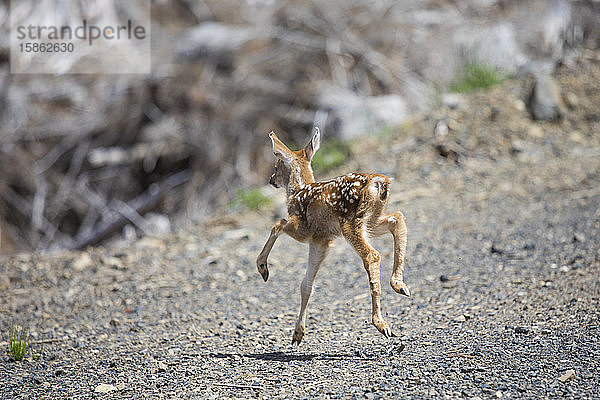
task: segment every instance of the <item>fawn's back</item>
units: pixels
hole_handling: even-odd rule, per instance
[[[341,235],[345,224],[362,225],[369,231],[384,210],[387,202],[391,179],[385,175],[374,174],[350,173],[330,180],[310,183],[301,186],[288,200],[288,214],[296,216],[302,221],[306,232],[304,240],[330,240]]]

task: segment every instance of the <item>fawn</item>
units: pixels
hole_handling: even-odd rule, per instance
[[[361,258],[368,275],[372,302],[372,324],[386,337],[394,336],[387,322],[383,319],[380,303],[380,254],[368,243],[370,237],[391,233],[394,239],[394,264],[390,284],[397,293],[410,297],[409,289],[403,281],[403,266],[407,241],[406,219],[401,212],[384,214],[389,195],[391,179],[385,175],[351,173],[327,181],[315,182],[310,162],[320,146],[320,129],[315,127],[315,132],[306,147],[298,151],[291,151],[272,131],[269,135],[272,142],[273,154],[278,157],[269,183],[277,188],[284,187],[287,192],[287,207],[289,220],[281,219],[273,225],[269,237],[257,259],[257,268],[266,283],[269,276],[267,258],[278,236],[283,232],[298,241],[309,243],[308,267],[301,285],[301,305],[291,343],[300,345],[305,331],[307,304],[312,291],[314,279],[334,239],[342,235],[351,245]]]

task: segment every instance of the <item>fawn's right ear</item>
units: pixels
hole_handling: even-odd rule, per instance
[[[311,161],[314,155],[318,150],[320,147],[320,139],[321,141],[320,129],[317,127],[315,127],[313,136],[312,136],[311,140],[307,145],[304,150],[307,158],[309,162]]]
[[[269,136],[272,142],[273,151],[274,155],[283,161],[287,166],[291,166],[292,158],[293,160],[292,151],[275,135],[274,131],[269,132]]]

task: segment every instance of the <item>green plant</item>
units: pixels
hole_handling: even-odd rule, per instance
[[[454,82],[450,84],[450,90],[454,92],[465,93],[489,88],[502,82],[504,78],[500,72],[493,66],[483,63],[472,62],[465,65],[460,76],[457,77]]]
[[[237,193],[237,203],[242,205],[248,209],[253,210],[257,210],[265,206],[270,205],[272,201],[269,197],[265,195],[258,189],[252,189],[248,190],[240,189]]]
[[[324,144],[322,144],[319,150],[314,156],[312,160],[312,167],[316,170],[323,172],[325,172],[340,166],[351,156],[351,145],[346,141],[337,138],[328,139]]]
[[[12,359],[16,361],[21,361],[25,356],[30,346],[30,340],[29,329],[18,325],[15,325],[11,322],[9,322],[9,339],[8,346],[9,354]]]
[[[34,353],[32,347],[31,348],[30,332],[29,328],[9,322],[9,335],[8,348],[9,356],[15,361],[21,361],[26,355],[28,351],[31,352],[32,358],[36,360],[40,358],[41,351],[37,354]]]

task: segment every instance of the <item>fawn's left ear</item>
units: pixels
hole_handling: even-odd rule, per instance
[[[310,141],[305,148],[305,155],[309,162],[311,161],[314,155],[318,150],[320,146],[321,137],[320,133],[320,129],[317,127],[315,127],[315,131]]]
[[[293,158],[292,152],[276,135],[273,130],[269,133],[269,137],[272,142],[272,146],[274,155],[280,159],[288,166],[290,166]]]

